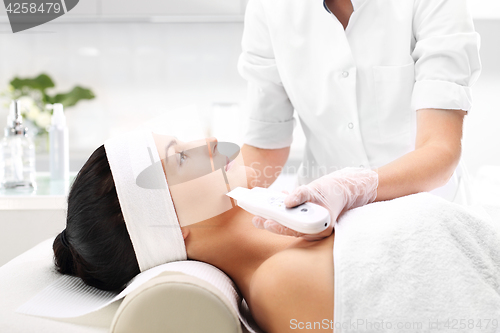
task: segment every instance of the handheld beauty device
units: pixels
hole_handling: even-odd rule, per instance
[[[272,219],[286,227],[305,234],[314,234],[319,233],[326,229],[330,224],[330,216],[327,209],[319,205],[307,202],[292,208],[287,208],[284,203],[284,200],[287,195],[283,193],[263,188],[257,187],[250,189],[239,187],[226,194],[226,195],[236,200],[238,206],[252,214],[260,216],[267,219]]]

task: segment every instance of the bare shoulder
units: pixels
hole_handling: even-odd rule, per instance
[[[297,331],[299,323],[318,323],[318,331],[323,331],[320,326],[333,320],[333,298],[334,282],[333,259],[333,246],[334,234],[327,239],[316,242],[301,241],[269,258],[257,270],[252,278],[250,286],[250,309],[258,325],[268,333]]]

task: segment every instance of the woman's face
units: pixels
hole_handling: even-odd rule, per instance
[[[188,142],[183,142],[172,136],[153,134],[154,138],[175,208],[181,226],[194,224],[218,215],[234,207],[234,202],[224,194],[237,187],[248,187],[248,180],[256,173],[253,169],[245,166],[241,154],[235,155],[240,152],[236,145],[227,143],[219,144],[215,138],[210,138]]]

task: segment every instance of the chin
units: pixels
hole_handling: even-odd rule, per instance
[[[245,166],[239,165],[233,165],[227,172],[228,180],[230,185],[232,189],[239,187],[252,188],[251,183],[252,185],[252,180],[256,178],[257,172],[253,168]]]
[[[246,183],[244,187],[246,187],[250,189],[256,186],[253,185],[253,183],[257,176],[257,171],[254,169],[250,167],[245,166],[245,171]]]

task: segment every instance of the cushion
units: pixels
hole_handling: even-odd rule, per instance
[[[140,286],[126,297],[121,304],[114,317],[111,327],[111,333],[171,332],[230,333],[242,333],[238,315],[225,296],[219,290],[209,283],[196,277],[177,272],[164,272]]]

